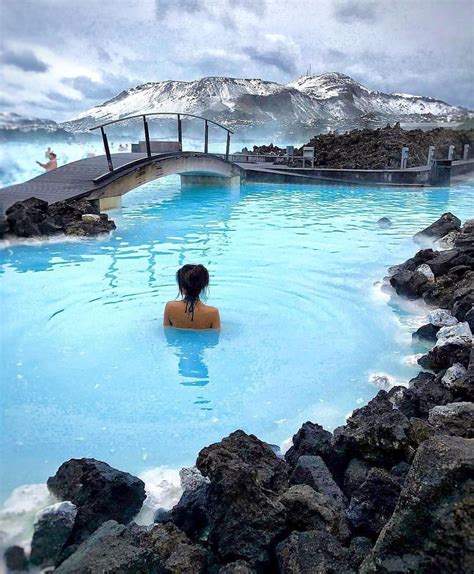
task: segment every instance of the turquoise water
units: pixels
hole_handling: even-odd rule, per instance
[[[343,423],[347,414],[378,392],[369,379],[372,373],[383,372],[405,381],[418,371],[404,359],[421,350],[410,343],[415,315],[374,285],[384,277],[388,266],[404,260],[416,250],[410,236],[449,209],[462,218],[472,217],[473,184],[428,191],[377,188],[250,185],[240,188],[181,188],[177,177],[151,183],[125,195],[123,212],[114,214],[118,228],[111,236],[100,240],[4,245],[0,251],[1,343],[1,420],[0,447],[2,499],[17,485],[44,481],[66,458],[92,456],[134,473],[162,465],[177,467],[193,463],[200,448],[240,427],[270,442],[281,444],[308,418],[331,429]],[[200,262],[208,267],[212,278],[208,302],[219,307],[223,325],[221,333],[164,330],[161,323],[164,303],[177,295],[174,272],[186,262]],[[382,215],[391,218],[394,226],[384,230],[375,223]]]

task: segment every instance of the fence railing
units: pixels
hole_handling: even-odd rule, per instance
[[[230,145],[230,137],[233,131],[221,124],[212,120],[196,115],[187,113],[167,112],[157,112],[155,113],[150,113],[133,115],[110,121],[90,128],[90,131],[100,130],[108,166],[110,172],[114,171],[113,163],[108,140],[105,128],[112,125],[138,118],[142,118],[144,131],[147,157],[152,157],[148,122],[147,118],[154,116],[176,116],[177,124],[177,135],[179,143],[182,147],[183,137],[182,117],[195,118],[204,121],[204,154],[209,153],[209,123],[217,126],[226,132],[226,148],[224,156],[227,161],[229,159]]]

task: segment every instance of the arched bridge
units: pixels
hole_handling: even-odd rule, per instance
[[[152,180],[169,175],[178,174],[182,176],[183,183],[201,183],[205,182],[240,183],[241,168],[229,160],[230,136],[233,132],[224,126],[208,119],[190,114],[153,113],[127,117],[90,128],[101,132],[105,154],[75,161],[43,174],[24,183],[7,187],[0,190],[0,216],[11,204],[34,196],[52,203],[63,200],[84,197],[100,200],[102,209],[117,207],[121,204],[121,196],[131,190]],[[106,130],[110,125],[138,118],[142,118],[145,138],[141,145],[144,150],[133,153],[111,153]],[[172,152],[153,152],[155,142],[149,138],[148,120],[149,116],[169,116],[174,114],[177,119],[177,138]],[[183,134],[182,123],[182,116],[197,118],[204,123],[204,152],[182,151]],[[214,124],[226,132],[226,150],[222,155],[209,154],[209,124]]]

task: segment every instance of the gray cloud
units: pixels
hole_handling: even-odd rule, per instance
[[[166,17],[173,13],[180,13],[185,12],[190,13],[194,13],[207,10],[204,0],[155,0],[155,10],[157,18]]]
[[[49,69],[49,65],[38,58],[32,51],[28,50],[17,51],[9,50],[5,50],[0,56],[0,61],[4,64],[16,67],[26,72],[45,72]]]
[[[130,87],[131,82],[128,78],[121,76],[115,76],[111,74],[106,74],[103,78],[103,82],[96,82],[85,76],[78,76],[74,78],[66,78],[62,80],[64,84],[73,88],[80,92],[84,97],[88,99],[101,101],[113,97],[119,92]]]
[[[50,100],[61,103],[65,103],[67,104],[71,102],[78,101],[74,99],[59,92],[54,92],[50,91],[45,94]]]
[[[0,108],[9,108],[14,106],[15,104],[15,102],[2,96],[0,96]]]
[[[297,67],[295,63],[289,55],[282,54],[281,50],[263,50],[259,48],[251,46],[247,46],[242,50],[250,59],[257,63],[273,67],[286,74],[293,74],[297,72]]]
[[[337,20],[344,23],[352,23],[359,21],[372,22],[376,20],[378,16],[379,4],[377,4],[372,0],[338,0],[334,5],[334,15]]]

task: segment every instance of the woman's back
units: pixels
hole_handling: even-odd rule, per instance
[[[220,329],[220,318],[218,310],[214,307],[206,305],[200,300],[201,293],[206,291],[209,283],[209,274],[206,268],[202,265],[195,265],[187,264],[177,271],[176,275],[179,291],[183,299],[180,301],[171,301],[166,304],[164,314],[163,322],[164,326],[170,326],[182,329],[194,329],[198,330],[211,329]]]
[[[182,329],[196,329],[200,330],[207,329],[220,329],[220,317],[217,308],[203,304],[200,300],[194,303],[194,308],[192,313],[189,312],[189,303],[185,300],[181,301],[171,301],[166,304],[164,314],[164,326],[171,326]]]

